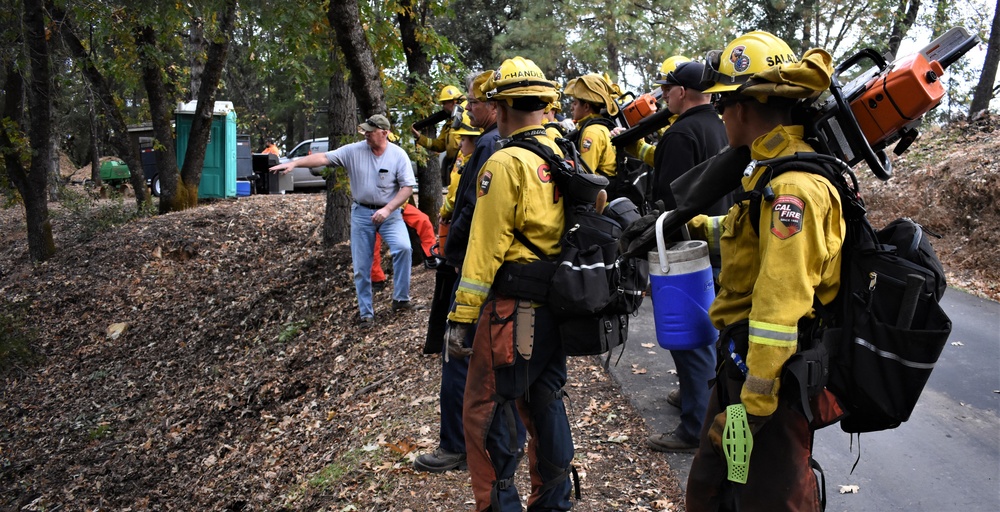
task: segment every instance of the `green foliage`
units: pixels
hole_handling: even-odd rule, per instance
[[[40,363],[45,359],[40,353],[36,352],[34,347],[37,343],[38,337],[37,330],[27,322],[29,305],[21,303],[16,303],[0,298],[0,375],[5,375],[12,369],[35,365]]]
[[[285,324],[282,328],[282,330],[279,334],[277,339],[279,343],[287,343],[293,339],[312,323],[307,320],[300,320]]]
[[[89,439],[94,440],[99,440],[104,438],[108,436],[112,431],[111,426],[107,423],[101,423],[89,431],[88,434]]]

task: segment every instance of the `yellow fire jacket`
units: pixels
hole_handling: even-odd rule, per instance
[[[450,221],[454,209],[455,197],[463,166],[470,156],[462,153],[458,152],[455,162],[451,170],[449,183],[443,203],[439,211],[440,219],[443,222]]]
[[[533,252],[514,238],[514,229],[520,231],[547,256],[554,257],[559,253],[559,242],[564,226],[563,201],[543,159],[528,149],[509,147],[495,152],[480,169],[477,184],[477,201],[471,223],[469,241],[453,308],[448,318],[454,322],[471,323],[477,321],[481,306],[485,301],[500,265],[506,262],[527,263],[539,259]],[[531,126],[515,132],[514,135],[535,130],[534,138],[561,154],[556,144],[545,135],[542,126]]]
[[[582,159],[592,171],[609,177],[616,176],[616,155],[615,148],[611,143],[610,131],[602,124],[592,123],[583,129],[580,135],[578,150]],[[598,117],[595,113],[578,120],[577,125],[581,126],[588,120]]]
[[[762,201],[759,219],[750,219],[749,199],[734,205],[725,217],[698,216],[688,224],[692,235],[707,240],[711,249],[721,251],[722,267],[719,277],[720,291],[708,313],[718,329],[749,318],[749,348],[746,362],[749,372],[740,397],[749,415],[770,416],[777,408],[780,372],[787,359],[797,351],[798,320],[814,317],[813,304],[814,295],[825,305],[835,298],[840,284],[841,249],[846,229],[838,190],[825,178],[811,173],[790,171],[782,174],[769,181],[775,199]],[[802,126],[780,126],[753,142],[751,153],[753,160],[763,160],[800,152],[814,152],[802,139]],[[742,180],[743,189],[750,192],[764,173],[761,166]],[[759,222],[760,236],[754,231],[753,222]]]
[[[455,158],[459,149],[460,135],[453,133],[451,122],[449,118],[435,140],[422,134],[416,142],[419,145],[436,152],[445,152],[448,158]]]

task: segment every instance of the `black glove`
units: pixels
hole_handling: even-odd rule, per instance
[[[465,340],[473,324],[448,321],[446,330],[444,335],[444,339],[447,346],[447,353],[450,357],[463,358],[471,356],[474,351],[470,348],[465,346]]]

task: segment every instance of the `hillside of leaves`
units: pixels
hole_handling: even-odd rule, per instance
[[[375,295],[377,326],[366,330],[355,324],[356,310],[347,245],[324,249],[320,241],[324,194],[273,195],[207,202],[192,210],[128,221],[131,200],[94,200],[76,187],[71,200],[52,205],[53,227],[60,251],[47,263],[28,262],[22,208],[0,209],[0,324],[5,358],[0,377],[0,510],[301,510],[450,511],[471,509],[471,490],[466,472],[431,475],[411,470],[414,456],[436,447],[440,360],[422,353],[427,311],[392,314],[388,290]],[[953,285],[995,299],[1000,298],[1000,207],[1000,135],[990,120],[927,132],[907,155],[895,159],[895,176],[887,183],[862,174],[862,189],[876,227],[898,216],[911,216],[942,237],[934,242]],[[647,427],[596,360],[575,357],[571,363],[568,401],[583,495],[575,510],[681,510],[683,499],[663,455],[644,448]],[[411,292],[418,303],[426,306],[433,289],[434,273],[417,267]],[[518,486],[528,489],[523,467]]]

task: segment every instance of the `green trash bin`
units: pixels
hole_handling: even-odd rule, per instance
[[[237,157],[236,117],[232,102],[218,101],[214,104],[210,137],[206,150],[198,193],[201,198],[227,198],[236,197]],[[175,112],[176,126],[176,155],[179,168],[183,166],[188,144],[196,106],[196,101],[179,104]]]

